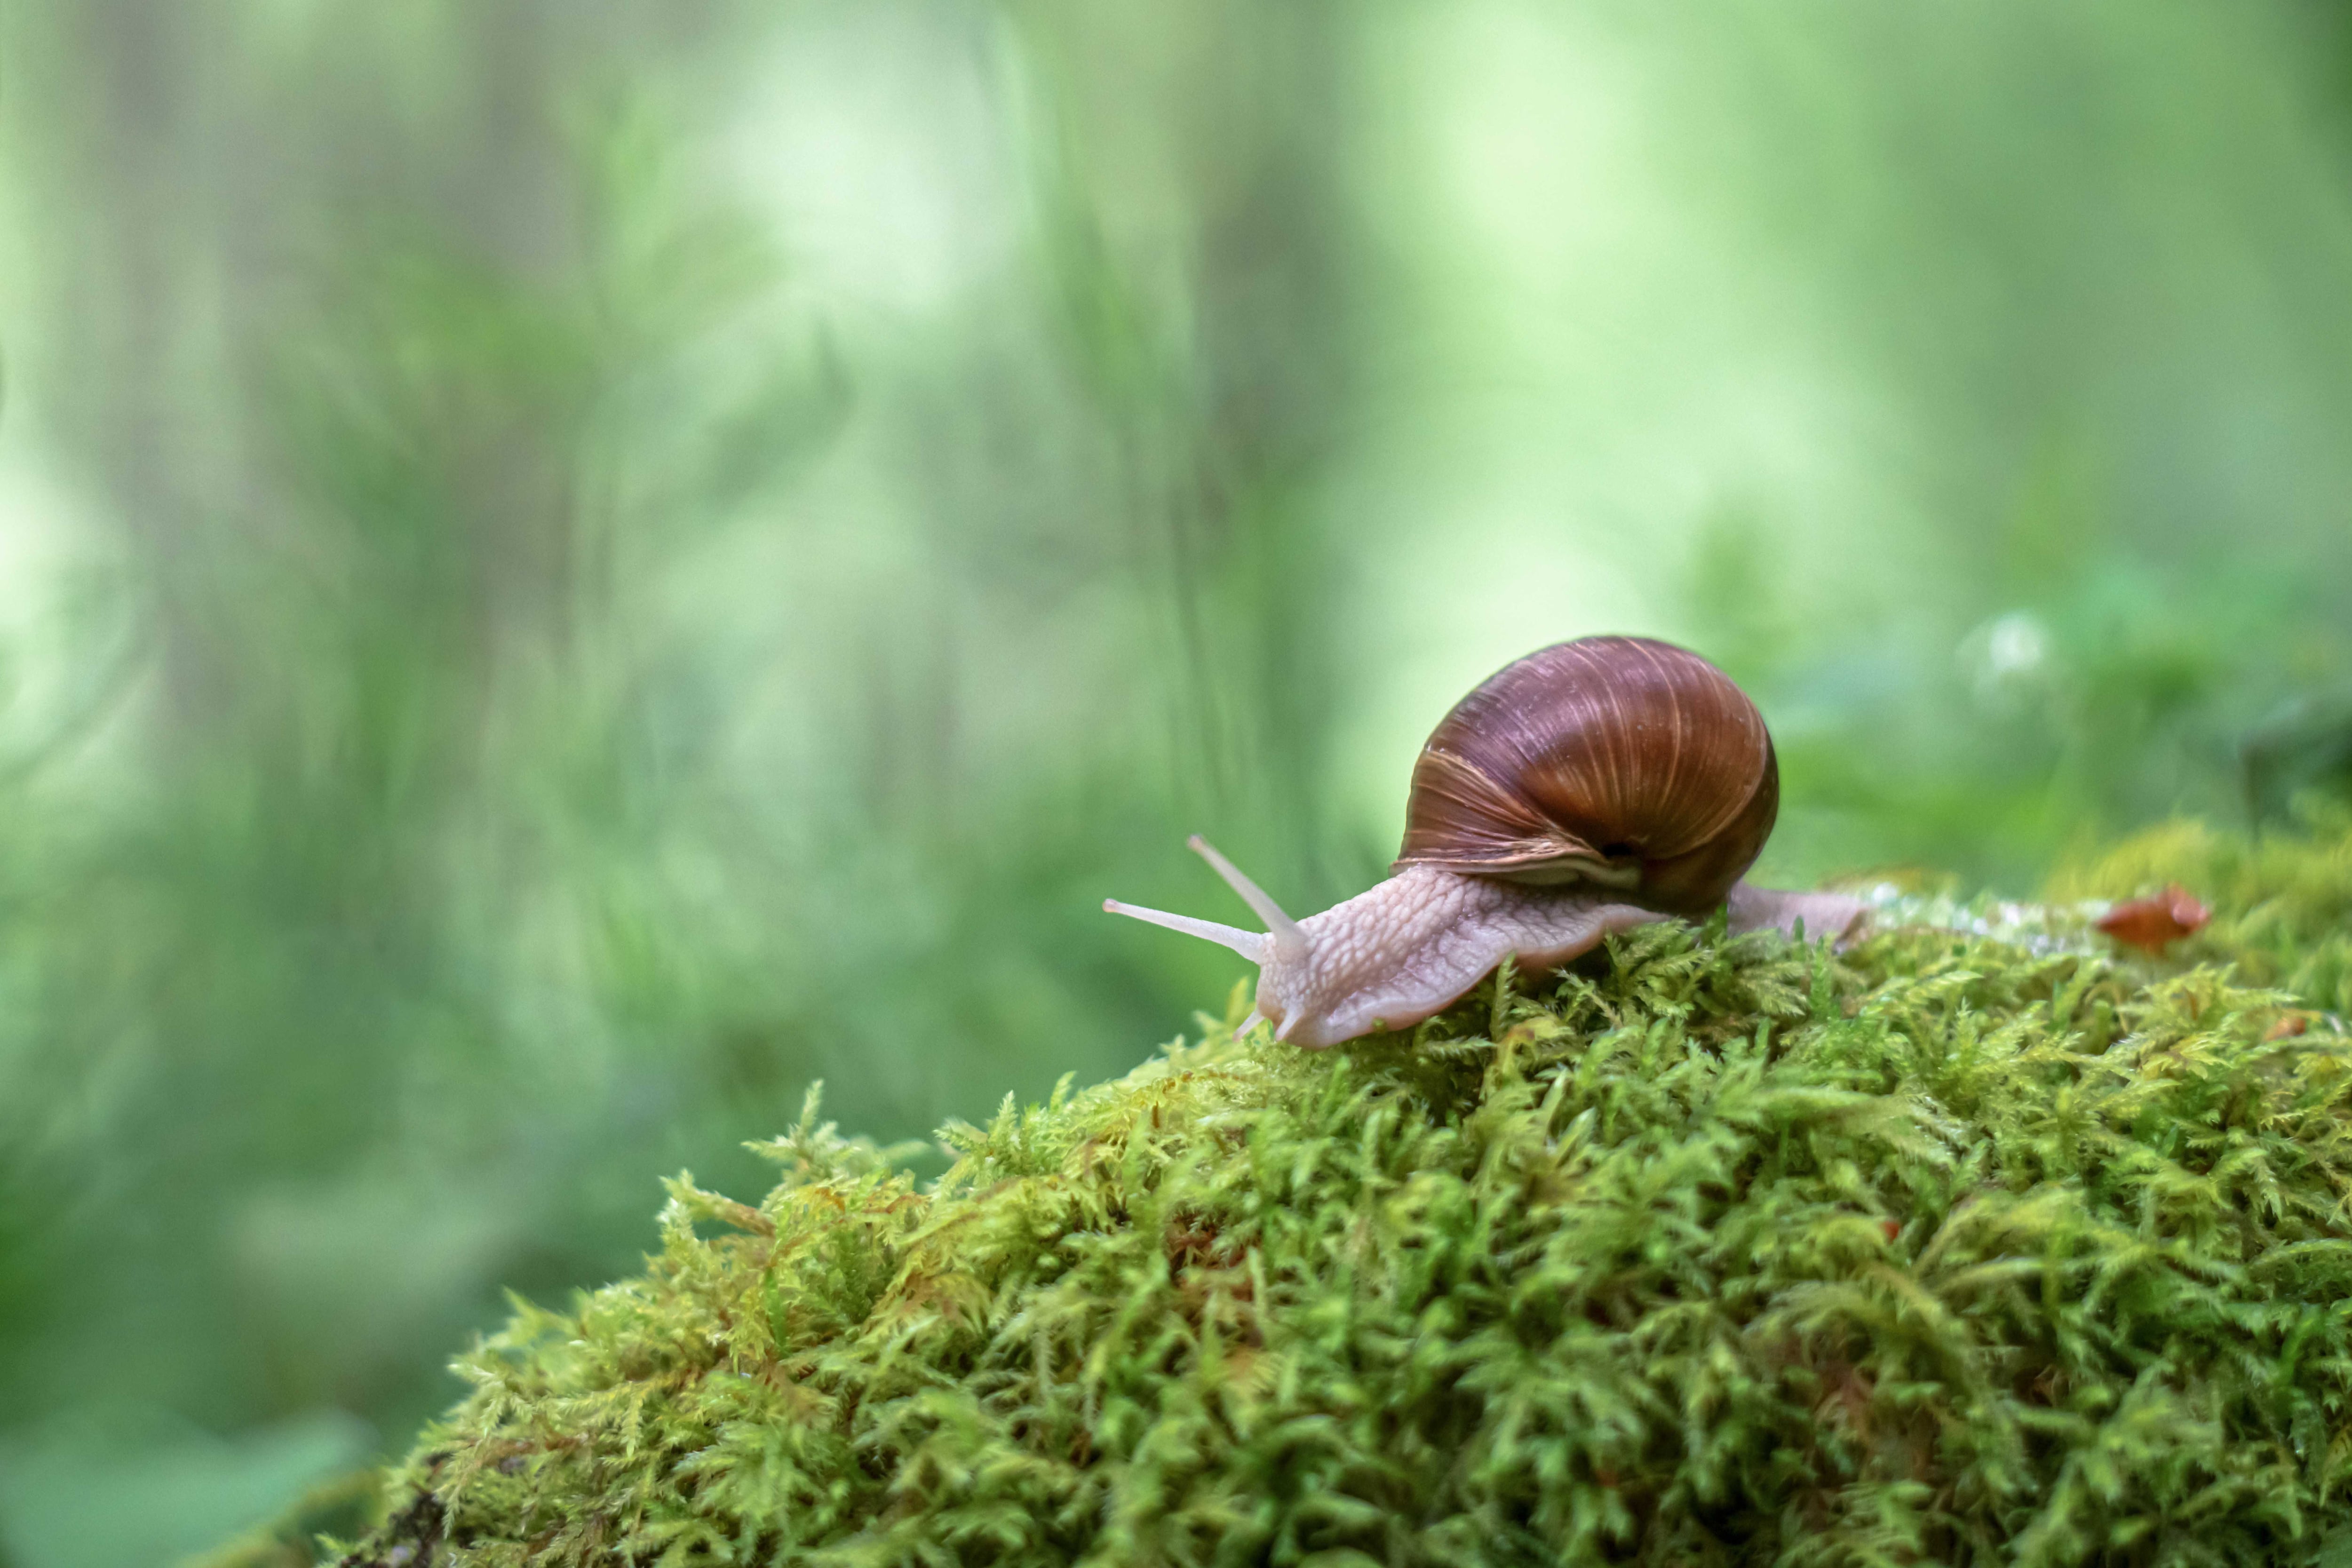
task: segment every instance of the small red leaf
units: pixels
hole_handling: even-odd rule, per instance
[[[2210,914],[2207,908],[2176,883],[2155,895],[2117,903],[2096,924],[2097,929],[2119,942],[2158,954],[2170,943],[2195,932],[2210,921]]]

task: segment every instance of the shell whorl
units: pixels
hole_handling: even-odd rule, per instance
[[[1670,644],[1632,637],[1596,637],[1554,645],[1514,662],[1472,690],[1434,729],[1414,765],[1405,837],[1395,867],[1423,866],[1526,883],[1580,882],[1624,890],[1636,903],[1675,913],[1696,913],[1718,904],[1759,852],[1778,814],[1777,761],[1761,714],[1728,677],[1701,657]]]

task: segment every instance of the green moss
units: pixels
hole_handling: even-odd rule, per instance
[[[2352,1043],[2324,1010],[2342,1005],[2352,834],[2258,849],[2175,828],[2070,874],[2069,896],[2181,874],[2225,906],[2183,964],[2032,948],[1901,922],[1844,955],[1671,923],[1631,934],[1566,978],[1527,992],[1503,979],[1413,1034],[1317,1055],[1234,1040],[1224,1022],[1119,1080],[949,1132],[955,1165],[929,1190],[814,1117],[770,1147],[784,1178],[755,1208],[676,1180],[647,1271],[554,1312],[530,1306],[459,1364],[476,1388],[392,1478],[388,1521],[350,1563],[2295,1563],[2352,1551]]]

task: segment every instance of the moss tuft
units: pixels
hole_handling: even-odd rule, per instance
[[[2352,1046],[2340,1026],[2352,906],[2352,834],[2258,847],[2174,827],[2070,874],[2069,897],[2180,877],[2222,911],[2178,963],[2042,949],[1899,924],[1844,955],[1674,923],[1631,933],[1569,977],[1528,991],[1505,976],[1412,1035],[1314,1055],[1234,1039],[1228,1018],[1120,1080],[948,1131],[954,1166],[929,1190],[815,1115],[768,1147],[783,1179],[756,1207],[675,1180],[648,1270],[556,1312],[530,1306],[459,1364],[475,1389],[392,1477],[388,1522],[344,1560],[373,1568],[611,1563],[2300,1563],[2352,1550]]]

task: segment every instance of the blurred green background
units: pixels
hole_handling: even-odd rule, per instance
[[[1762,872],[1780,880],[1910,864],[2024,894],[2067,848],[2182,808],[2242,826],[2352,779],[2352,24],[2320,4],[1624,4],[596,0],[27,0],[0,22],[0,1563],[122,1568],[195,1552],[387,1447],[458,1392],[442,1364],[513,1289],[551,1299],[633,1268],[667,1171],[752,1194],[762,1173],[738,1143],[787,1125],[813,1078],[843,1123],[892,1138],[1132,1065],[1240,975],[1229,954],[1099,914],[1102,896],[1238,918],[1181,837],[1203,830],[1297,910],[1368,886],[1394,851],[1411,756],[1450,701],[1502,661],[1562,636],[1622,628],[1688,641],[1749,685],[1780,738],[1787,807]]]

